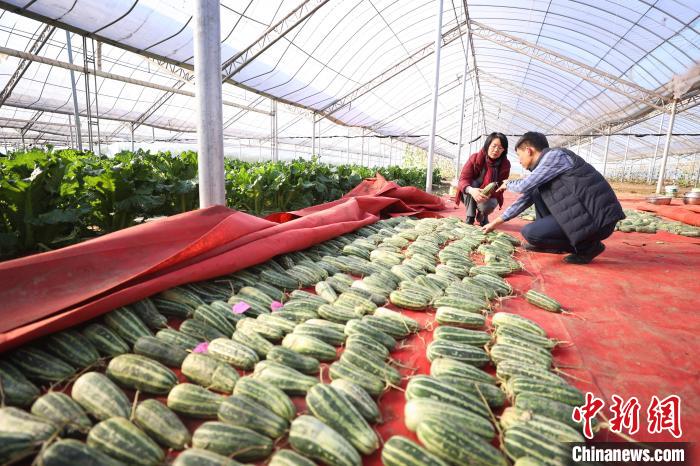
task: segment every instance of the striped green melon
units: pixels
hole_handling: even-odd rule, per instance
[[[450,385],[432,377],[421,375],[416,375],[411,378],[407,384],[405,394],[406,400],[410,400],[416,398],[426,398],[435,400],[454,405],[481,416],[489,418],[489,411],[487,406],[482,399],[470,393],[466,393]]]
[[[39,456],[39,463],[43,466],[123,466],[126,464],[107,455],[100,450],[75,439],[60,439],[46,448]]]
[[[355,347],[351,347],[345,349],[340,358],[342,362],[351,364],[361,369],[366,372],[382,379],[393,385],[399,385],[401,381],[401,376],[398,370],[377,356],[370,350],[369,351],[363,348]]]
[[[527,393],[522,393],[515,398],[514,406],[519,409],[529,411],[535,414],[542,415],[566,424],[576,429],[581,429],[581,425],[572,419],[572,415],[574,407],[552,399],[541,397]],[[599,424],[595,418],[593,420],[593,428],[595,432],[599,429]]]
[[[128,417],[131,410],[131,403],[122,390],[113,383],[108,377],[101,373],[95,372],[88,372],[79,377],[73,384],[71,394],[72,398],[89,414],[99,420],[104,420],[113,417]]]
[[[189,448],[179,454],[172,464],[172,466],[242,466],[239,462],[214,452],[199,448]]]
[[[32,435],[12,432],[0,432],[0,464],[9,464],[20,460],[30,455],[41,446],[41,442],[37,442]]]
[[[197,346],[201,341],[196,338],[191,336],[170,328],[160,330],[156,333],[155,337],[164,341],[178,346],[186,350],[191,350]]]
[[[37,399],[33,404],[31,408],[31,413],[38,417],[51,422],[62,430],[66,435],[71,436],[82,434],[86,434],[92,426],[92,423],[85,412],[77,402],[67,395],[61,392],[48,392]]]
[[[212,421],[204,423],[195,430],[192,437],[192,447],[207,450],[242,461],[254,461],[263,459],[270,455],[274,444],[271,439],[248,428],[236,425],[232,425],[221,422]]]
[[[236,323],[236,330],[243,330],[256,333],[260,335],[271,342],[276,342],[282,339],[285,333],[276,327],[267,325],[264,321],[257,318],[245,317]],[[264,316],[269,314],[260,314]]]
[[[386,347],[387,350],[392,351],[396,345],[396,340],[382,331],[375,328],[370,324],[357,319],[347,321],[345,328],[345,334],[349,336],[357,334],[362,334],[370,337],[379,342]]]
[[[105,373],[112,379],[122,386],[133,389],[152,394],[166,394],[178,383],[175,373],[162,364],[152,359],[136,354],[125,354],[113,358],[108,365]]]
[[[469,329],[465,328],[448,326],[439,326],[433,330],[433,338],[435,341],[440,340],[446,340],[470,345],[480,347],[484,347],[491,339],[491,335],[485,331]]]
[[[508,462],[501,452],[482,438],[470,432],[464,427],[437,420],[428,419],[420,423],[416,430],[417,436],[427,450],[452,464],[465,464],[485,466],[507,466]]]
[[[317,378],[306,375],[292,368],[276,362],[266,360],[256,363],[253,376],[261,381],[272,385],[282,390],[289,395],[305,395],[310,388],[319,382]]]
[[[520,329],[537,335],[546,336],[544,329],[537,323],[531,320],[516,314],[501,312],[497,312],[492,318],[492,325],[497,328],[504,326],[509,326],[516,327]]]
[[[522,457],[528,457],[536,459],[545,465],[557,466],[563,464],[570,464],[571,458],[571,447],[563,443],[553,441],[545,435],[523,424],[510,427],[505,433],[504,440],[504,449],[510,458],[515,460]]]
[[[370,395],[377,398],[387,388],[384,379],[372,374],[361,368],[353,364],[346,361],[337,361],[332,363],[329,369],[329,373],[331,380],[341,379],[350,380],[363,388]]]
[[[128,306],[151,330],[156,331],[166,327],[168,322],[167,317],[160,313],[154,303],[150,299],[146,298],[131,304]]]
[[[272,314],[262,314],[255,319],[261,322],[270,327],[278,329],[283,335],[289,333],[293,331],[296,325],[294,322],[279,316],[276,312]]]
[[[94,426],[90,431],[87,438],[87,444],[118,460],[133,465],[151,466],[160,464],[165,458],[164,451],[139,428],[125,418],[119,417],[114,417],[103,421]]]
[[[84,338],[76,331],[70,330],[65,330],[45,337],[42,343],[46,351],[61,359],[68,364],[78,369],[86,368],[96,363],[100,357],[97,350],[90,341]]]
[[[283,338],[282,346],[306,356],[312,357],[321,361],[333,361],[336,357],[336,349],[332,346],[317,338],[310,336],[293,333],[290,333]]]
[[[507,360],[499,363],[496,372],[498,378],[502,381],[506,381],[514,377],[526,377],[530,379],[539,380],[555,385],[565,385],[569,383],[560,376],[550,371],[541,365],[529,364],[524,364],[520,361]]]
[[[67,379],[74,374],[75,369],[60,359],[46,352],[34,347],[28,346],[24,346],[13,351],[10,357],[10,362],[16,367],[29,379],[39,384],[63,381]]]
[[[199,341],[211,341],[218,338],[226,338],[231,334],[225,334],[214,327],[202,321],[193,319],[187,319],[182,322],[179,327],[179,331],[195,338]]]
[[[329,326],[322,326],[305,323],[297,324],[292,333],[297,335],[308,336],[318,339],[332,346],[339,346],[343,344],[346,338],[344,331],[339,331]]]
[[[345,343],[345,347],[348,348],[359,347],[371,351],[382,359],[387,359],[390,354],[389,350],[382,344],[373,338],[363,334],[358,333],[348,336]]]
[[[429,419],[446,422],[451,425],[458,425],[487,440],[493,439],[496,435],[496,431],[490,419],[475,413],[448,403],[428,398],[415,398],[407,401],[404,408],[404,422],[409,431],[415,432],[419,424],[425,420]]]
[[[33,440],[37,442],[42,442],[47,440],[58,431],[58,427],[50,421],[26,412],[21,409],[13,407],[2,407],[0,410],[0,432],[4,432],[16,434],[24,434],[32,436]]]
[[[394,319],[382,317],[374,315],[367,315],[362,318],[362,321],[366,322],[373,326],[374,328],[387,334],[396,339],[403,339],[412,333],[405,323]]]
[[[385,318],[392,319],[399,322],[411,333],[417,333],[421,328],[419,323],[414,319],[405,316],[399,312],[389,309],[382,307],[380,307],[375,310],[374,315],[380,317]]]
[[[8,361],[0,360],[0,383],[1,383],[4,397],[3,401],[5,405],[11,406],[24,407],[29,405],[39,396],[40,392],[38,388],[24,376],[20,370]]]
[[[243,426],[274,439],[279,438],[287,429],[289,425],[288,420],[279,416],[265,406],[250,398],[238,395],[233,395],[225,399],[222,403],[218,411],[218,419],[228,424]]]
[[[320,461],[326,464],[337,466],[361,466],[362,460],[359,454],[347,440],[339,433],[321,421],[311,416],[303,415],[298,417],[292,422],[288,440],[294,450],[309,458]]]
[[[546,381],[538,380],[522,376],[518,376],[510,379],[506,384],[506,391],[511,396],[515,396],[523,393],[527,393],[536,396],[550,399],[573,406],[582,406],[585,402],[585,398],[582,392],[573,386],[566,384],[551,384]]]
[[[360,413],[369,423],[374,424],[381,420],[381,414],[378,405],[370,396],[367,391],[357,384],[347,379],[334,379],[330,385],[344,395],[355,407]]]
[[[303,355],[288,348],[280,346],[274,346],[267,354],[267,360],[279,363],[297,370],[305,374],[318,374],[320,367],[319,361],[312,357]]]
[[[447,466],[448,464],[419,445],[406,437],[395,435],[388,439],[383,445],[381,457],[383,466]]]
[[[190,443],[191,437],[187,428],[175,413],[159,401],[152,399],[148,399],[143,401],[137,405],[133,417],[134,423],[150,436],[154,440],[162,446],[176,450],[182,450]]]
[[[238,372],[228,364],[218,360],[207,354],[197,353],[189,353],[184,360],[181,366],[181,372],[189,380],[205,388],[229,394],[233,391],[239,377]]]
[[[296,408],[289,396],[280,389],[269,384],[266,384],[255,378],[248,376],[242,378],[236,383],[233,394],[237,396],[242,396],[250,399],[264,406],[277,415],[290,421],[296,416]]]
[[[527,301],[532,304],[542,309],[552,312],[557,313],[562,312],[562,307],[560,303],[556,300],[542,293],[531,289],[526,292],[524,296]]]
[[[218,360],[225,362],[239,369],[248,370],[252,369],[259,359],[255,351],[248,347],[236,341],[225,338],[217,338],[210,342],[207,349],[207,353]]]
[[[435,316],[435,320],[438,324],[448,326],[446,325],[461,327],[471,329],[480,329],[484,327],[486,320],[485,316],[478,313],[452,307],[446,307],[442,306],[437,308]]]
[[[431,362],[438,358],[447,358],[459,361],[479,367],[481,367],[489,363],[489,356],[484,349],[473,346],[453,341],[443,340],[435,340],[429,344],[426,350],[427,359]]]
[[[514,407],[508,407],[503,412],[499,418],[500,425],[505,431],[515,426],[524,424],[548,437],[553,441],[558,442],[565,442],[582,443],[586,441],[580,431],[575,429],[569,425],[546,416],[534,413]]]
[[[264,359],[269,351],[273,348],[273,344],[256,331],[253,331],[249,328],[240,328],[235,331],[231,337],[231,340],[239,344],[252,350],[257,355],[258,359]]]
[[[522,330],[517,327],[507,326],[500,326],[495,330],[496,341],[499,337],[514,338],[529,343],[529,344],[539,346],[546,349],[553,349],[559,342],[556,340]]]
[[[134,353],[149,358],[169,367],[179,368],[188,353],[182,347],[155,337],[140,337],[135,343],[133,347]]]
[[[543,368],[549,368],[552,363],[552,357],[549,352],[538,347],[526,348],[503,343],[493,345],[489,350],[489,354],[493,362],[497,364],[506,361],[515,361],[524,364],[531,364],[540,366]]]
[[[221,395],[217,394],[197,385],[186,383],[180,383],[171,389],[167,399],[167,407],[176,412],[191,417],[201,419],[212,419],[216,418],[219,408],[225,397]]]
[[[129,308],[123,307],[106,314],[102,317],[104,324],[116,333],[126,342],[132,346],[140,336],[152,336],[153,334],[143,321]]]
[[[194,312],[193,319],[204,323],[215,329],[225,335],[230,335],[235,331],[236,319],[231,316],[235,316],[230,310],[230,306],[228,304],[229,312],[223,311],[217,307],[206,305],[200,305]]]
[[[283,449],[277,451],[271,458],[267,466],[314,466],[317,464],[300,454],[288,449]]]
[[[447,375],[449,376],[440,376],[435,378],[442,382],[452,386],[465,393],[470,393],[480,399],[483,397],[491,407],[499,407],[503,406],[506,400],[506,395],[500,388],[495,385],[488,383],[477,382],[458,377],[454,377]]]
[[[342,393],[331,386],[319,383],[307,392],[306,399],[307,406],[313,415],[338,432],[346,439],[363,455],[368,455],[379,448],[379,439],[374,431],[356,408]]]
[[[470,364],[449,358],[440,357],[433,360],[430,367],[430,375],[436,378],[447,377],[496,385],[497,379],[486,372]]]

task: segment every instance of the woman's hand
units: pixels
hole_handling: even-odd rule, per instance
[[[484,196],[479,188],[471,187],[470,186],[467,190],[468,194],[478,203],[482,203],[490,199],[486,196]]]

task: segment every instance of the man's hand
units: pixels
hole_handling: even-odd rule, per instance
[[[491,222],[486,225],[482,227],[480,227],[480,230],[484,233],[488,233],[496,229],[496,227],[503,223],[505,223],[503,219],[499,216]]]
[[[496,191],[497,192],[501,192],[506,190],[507,188],[507,183],[504,181],[498,188]]]
[[[480,189],[478,188],[470,187],[466,189],[468,193],[477,203],[482,203],[488,200],[488,197],[483,195]]]

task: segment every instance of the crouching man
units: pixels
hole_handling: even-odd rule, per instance
[[[521,193],[520,197],[500,216],[481,228],[485,232],[490,232],[499,225],[515,217],[531,205],[535,204],[536,220],[524,227],[521,232],[527,241],[523,246],[526,250],[561,254],[569,252],[563,261],[574,264],[587,264],[606,249],[602,241],[611,235],[617,222],[625,217],[621,206],[608,182],[598,171],[576,154],[566,148],[550,148],[546,137],[543,133],[527,132],[519,139],[515,147],[521,165],[532,173],[527,177],[506,182],[499,189]]]

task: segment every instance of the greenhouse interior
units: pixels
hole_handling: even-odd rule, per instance
[[[240,464],[358,466],[693,464],[691,448],[700,439],[698,375],[700,277],[700,3],[686,0],[461,0],[304,0],[271,2],[260,0],[0,0],[0,420],[0,464],[59,466],[104,465],[236,466]]]

